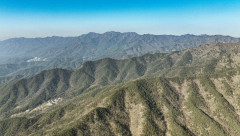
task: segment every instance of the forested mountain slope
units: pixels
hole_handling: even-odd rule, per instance
[[[0,129],[3,135],[114,135],[183,135],[239,135],[240,125],[239,123],[240,99],[239,87],[240,75],[239,71],[240,43],[227,44],[217,43],[216,44],[200,46],[196,48],[168,53],[149,54],[124,60],[117,60],[108,58],[95,61],[90,61],[86,62],[79,68],[73,71],[61,69],[55,69],[44,71],[34,76],[9,83],[0,87],[0,110],[1,114]]]
[[[219,42],[224,43],[235,43],[240,41],[240,39],[228,36],[214,35],[189,35],[189,34],[180,36],[168,35],[154,35],[148,34],[140,35],[136,33],[131,33],[107,32],[102,34],[94,33],[90,33],[75,37],[61,37],[31,38],[15,38],[3,41],[0,42],[0,76],[12,76],[21,75],[25,76],[33,75],[43,70],[58,68],[62,68],[72,70],[81,66],[83,62],[107,58],[122,59],[136,56],[140,56],[147,53],[156,53],[158,52],[165,53],[173,51],[178,51],[199,46],[200,45],[211,44]]]
[[[15,38],[3,41],[0,42],[0,57],[12,59],[10,58],[22,58],[31,59],[35,57],[46,58],[51,60],[53,58],[76,58],[80,59],[89,60],[98,59],[107,57],[116,58],[122,58],[130,56],[134,56],[152,52],[167,52],[186,49],[196,47],[200,45],[216,43],[216,42],[235,43],[240,41],[240,39],[228,36],[214,35],[200,35],[198,36],[189,34],[180,36],[168,35],[154,35],[148,34],[140,35],[136,33],[132,32],[123,33],[117,32],[107,32],[102,34],[94,33],[90,33],[86,34],[76,37],[59,37],[33,38]]]

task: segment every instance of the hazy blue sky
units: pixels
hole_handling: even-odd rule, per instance
[[[1,40],[13,37],[43,37],[56,35],[57,36],[75,36],[90,32],[95,32],[102,33],[107,31],[134,32],[141,34],[147,33],[156,34],[172,34],[179,35],[188,33],[193,34],[220,34],[240,37],[240,0],[0,0],[0,40]]]

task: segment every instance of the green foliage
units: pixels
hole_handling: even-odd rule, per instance
[[[20,135],[27,135],[27,131],[26,130],[32,126],[37,120],[38,119],[28,119],[24,117],[16,117],[18,118],[13,118],[6,120],[0,121],[0,134],[3,136],[13,135],[17,135],[17,132],[23,133]]]
[[[204,67],[203,71],[205,72],[203,73],[209,74],[213,74],[215,71],[216,66],[218,61],[218,59],[213,59],[209,61],[209,63],[208,61]]]
[[[233,94],[233,92],[231,86],[225,81],[223,81],[223,84],[225,88],[226,92],[226,93],[228,96],[232,96]]]
[[[143,134],[146,135],[161,135],[165,133],[166,129],[165,129],[164,118],[161,112],[158,107],[156,102],[153,97],[154,97],[153,94],[154,90],[156,89],[154,84],[154,80],[150,80],[148,81],[144,80],[140,80],[135,82],[136,84],[135,83],[136,91],[137,89],[142,101],[145,105],[147,109],[146,117],[146,121],[144,125]],[[160,126],[156,124],[156,121],[161,122],[162,122]]]
[[[207,106],[205,103],[204,99],[199,93],[199,89],[197,84],[192,82],[188,90],[189,94],[187,102],[185,103],[187,107],[188,112],[191,112],[192,117],[193,116],[191,120],[190,119],[191,124],[195,125],[195,127],[191,128],[194,134],[199,135],[199,134],[208,135],[225,135],[225,133],[221,125],[213,119],[206,113],[201,109],[205,109],[205,111]],[[207,130],[206,132],[206,128],[209,128],[208,132]]]
[[[113,107],[110,108],[113,108],[113,110],[118,110],[123,111],[125,108],[125,102],[124,97],[125,93],[124,90],[120,90],[118,91],[112,96],[111,101],[113,102],[111,102]]]
[[[233,69],[219,73],[219,69],[222,69],[221,65],[217,65],[221,58],[213,53],[217,52],[214,47],[205,46],[211,51],[196,51],[192,52],[192,50],[181,52],[151,54],[124,60],[116,60],[108,58],[96,61],[90,61],[83,64],[79,69],[72,71],[60,69],[56,69],[44,71],[34,76],[12,82],[0,87],[0,114],[1,118],[8,117],[5,119],[1,119],[0,123],[2,135],[74,135],[132,135],[131,129],[130,104],[143,105],[144,119],[142,129],[144,135],[164,135],[169,132],[172,135],[239,135],[240,126],[235,104],[231,105],[228,101],[228,96],[232,96],[236,86],[231,86],[232,77],[239,74],[239,70]],[[58,104],[46,109],[33,112],[24,112],[27,110],[32,110],[45,102],[60,97],[64,99],[63,104]],[[212,81],[215,78],[222,79],[225,92],[221,94]],[[15,115],[19,117],[10,117],[16,113],[22,113]],[[200,80],[201,87],[196,84]],[[188,86],[183,86],[185,82]],[[196,56],[199,52],[200,56]],[[200,71],[202,67],[204,71]]]
[[[188,52],[185,52],[181,58],[182,59],[178,61],[177,65],[180,66],[185,66],[192,63],[192,59],[193,59],[192,55],[190,51],[186,51]]]
[[[198,108],[203,107],[201,108],[207,107],[207,106],[204,101],[204,99],[199,93],[199,89],[197,84],[193,82],[192,82],[190,86],[189,85],[189,89],[188,92],[190,93],[189,96],[189,101],[193,106]]]
[[[178,85],[182,85],[184,81],[184,78],[178,77],[173,77],[175,78],[170,78],[169,80],[178,84]]]
[[[173,66],[173,62],[171,61],[173,61],[171,57],[169,56],[171,55],[166,55],[166,57],[161,61],[160,66],[161,66],[160,69],[167,68],[169,68]]]
[[[230,128],[235,130],[237,134],[240,134],[240,132],[237,130],[240,130],[240,127],[238,122],[238,118],[235,112],[235,108],[226,100],[222,94],[218,92],[215,86],[211,80],[207,77],[203,77],[200,81],[201,83],[204,87],[206,91],[210,93],[210,94],[215,97],[211,97],[211,99],[215,99],[216,106],[216,110],[213,113],[218,117],[225,118],[222,121]]]

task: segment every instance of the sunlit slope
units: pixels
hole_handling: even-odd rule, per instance
[[[125,84],[115,90],[113,94],[106,98],[106,106],[95,104],[96,108],[92,110],[81,118],[73,123],[69,123],[68,128],[60,129],[53,132],[59,135],[72,135],[76,134],[81,135],[141,135],[184,135],[240,135],[239,110],[239,96],[240,96],[238,87],[239,83],[239,71],[232,73],[226,73],[226,75],[216,76],[209,77],[205,76],[197,78],[181,79],[177,78],[169,79],[158,78],[154,79],[144,79]]]
[[[39,114],[26,114],[25,116],[13,117],[0,122],[1,132],[6,135],[14,134],[23,135],[112,135],[184,135],[240,135],[239,115],[240,111],[240,96],[239,89],[240,71],[230,71],[210,76],[202,76],[194,78],[158,78],[142,79],[114,86],[110,86],[97,89],[74,98],[51,109],[46,112]]]
[[[231,44],[221,44],[217,44],[200,46],[197,48],[176,52],[161,54],[149,54],[139,57],[122,60],[117,60],[108,58],[84,63],[80,68],[74,71],[59,69],[54,69],[42,72],[34,76],[9,83],[0,87],[0,109],[1,113],[0,132],[4,135],[115,135],[195,135],[239,135],[240,126],[239,122],[240,106],[239,82],[240,80],[239,65],[240,49],[239,43]]]
[[[103,86],[116,84],[133,80],[140,78],[151,77],[180,77],[195,76],[203,74],[211,74],[239,68],[240,60],[239,54],[240,48],[239,43],[233,44],[219,44],[207,45],[179,52],[175,52],[163,54],[162,53],[154,54],[149,54],[139,57],[135,57],[130,59],[118,60],[108,58],[95,61],[90,61],[85,63],[78,69],[74,71],[70,71],[61,69],[55,69],[42,72],[34,76],[9,83],[0,87],[1,96],[0,99],[0,113],[6,115],[11,115],[10,110],[14,110],[13,114],[20,111],[30,110],[43,103],[49,100],[61,97],[62,98],[67,99],[79,95],[84,92],[88,92],[89,90]]]

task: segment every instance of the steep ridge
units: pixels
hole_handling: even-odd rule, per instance
[[[44,71],[37,75],[26,79],[21,79],[21,80],[10,83],[4,86],[1,86],[0,91],[1,94],[0,99],[0,109],[1,113],[9,114],[11,114],[5,111],[11,111],[11,110],[14,106],[15,108],[12,112],[18,112],[22,110],[25,110],[33,108],[44,102],[54,98],[60,97],[69,87],[69,80],[71,73],[71,71],[64,70],[60,69],[53,69],[55,70]]]
[[[59,97],[69,98],[99,87],[108,85],[112,85],[137,79],[147,77],[174,77],[178,76],[182,77],[191,76],[195,76],[201,74],[211,74],[228,70],[239,68],[239,54],[240,48],[239,43],[231,44],[223,44],[217,43],[217,44],[201,46],[195,49],[189,49],[184,51],[168,53],[149,54],[139,57],[135,57],[130,59],[120,60],[116,60],[108,58],[95,61],[90,61],[85,63],[78,69],[74,71],[70,71],[59,69],[41,72],[38,75],[2,86],[0,90],[3,94],[0,100],[1,102],[1,107],[0,109],[1,113],[7,111],[5,110],[24,105],[15,98],[14,91],[18,96],[18,92],[24,94],[21,98],[22,101],[27,101],[26,106],[17,110],[23,111],[27,109],[27,107],[31,109],[51,99]],[[44,82],[47,85],[39,88]],[[31,95],[27,92],[34,92]],[[31,98],[33,94],[36,98]],[[62,89],[58,90],[60,85]],[[35,80],[41,77],[40,80]],[[27,87],[29,86],[33,86],[32,88]],[[34,103],[29,103],[30,100]],[[42,78],[47,76],[47,78]]]
[[[74,71],[70,71],[61,69],[55,69],[48,71],[44,71],[35,76],[17,81],[1,86],[0,108],[1,114],[0,129],[3,135],[98,135],[193,135],[240,135],[239,115],[240,111],[239,98],[239,82],[240,78],[239,67],[239,56],[240,48],[239,43],[232,44],[228,44],[216,43],[218,44],[199,46],[198,48],[190,49],[178,52],[150,54],[123,60],[116,60],[108,58],[84,63],[80,68]],[[19,125],[10,125],[14,123]]]
[[[240,135],[240,125],[239,112],[240,108],[239,101],[239,80],[240,74],[240,70],[236,71],[231,71],[210,76],[203,76],[191,78],[154,78],[142,79],[110,87],[105,87],[78,97],[54,108],[50,111],[39,116],[14,117],[6,120],[0,121],[1,132],[6,135],[19,133],[17,135],[107,135],[185,135]],[[4,128],[4,124],[8,124],[14,131]],[[20,124],[15,126],[10,125],[11,121]],[[231,92],[230,94],[228,85],[231,86]],[[225,83],[219,88],[219,83]]]

